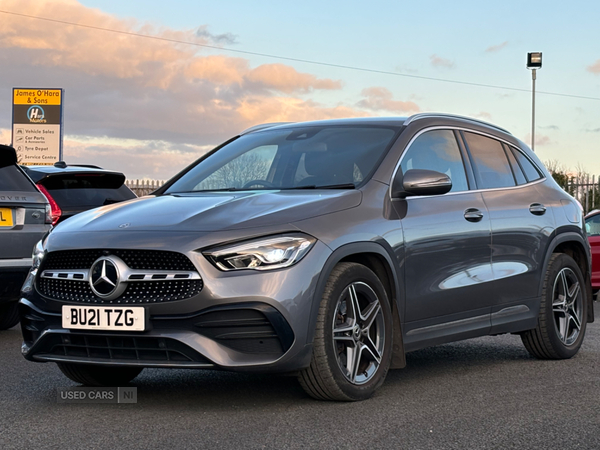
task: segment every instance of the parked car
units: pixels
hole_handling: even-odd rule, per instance
[[[585,225],[589,243],[591,247],[592,259],[591,283],[594,294],[596,294],[600,289],[600,210],[593,210],[585,216]]]
[[[126,179],[123,173],[103,169],[97,166],[85,165],[68,165],[62,161],[50,166],[24,166],[23,168],[47,198],[51,206],[52,218],[52,224],[55,225],[79,213],[93,208],[136,198],[135,194],[124,184]]]
[[[426,347],[485,335],[519,333],[528,352],[541,359],[564,359],[576,355],[583,341],[587,323],[593,321],[590,282],[590,248],[585,235],[583,217],[573,198],[562,190],[527,146],[502,128],[472,119],[436,114],[418,114],[408,118],[360,118],[256,127],[226,142],[179,173],[151,196],[82,213],[56,227],[39,246],[21,304],[24,357],[35,362],[56,362],[66,377],[86,385],[118,385],[134,379],[146,366],[296,373],[306,392],[315,398],[351,401],[368,398],[383,383],[389,369],[405,367],[405,353]]]
[[[46,199],[17,164],[17,158],[15,150],[11,146],[0,145],[0,330],[4,330],[15,326],[19,320],[17,303],[19,299],[20,289],[32,265],[32,250],[34,246],[50,228],[50,208]]]

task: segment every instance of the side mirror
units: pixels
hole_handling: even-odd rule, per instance
[[[16,152],[14,148],[10,146],[0,144],[0,168],[8,166],[17,164],[17,157]]]
[[[393,181],[392,190],[392,198],[404,198],[410,196],[441,195],[450,191],[452,187],[452,183],[449,177],[445,174],[436,171],[419,169],[411,169],[404,174],[398,173]]]

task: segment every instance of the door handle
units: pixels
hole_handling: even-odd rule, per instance
[[[546,213],[546,207],[542,204],[538,203],[534,203],[530,205],[529,210],[532,214],[540,216]]]
[[[464,216],[467,221],[474,222],[479,222],[483,217],[483,213],[479,210],[476,208],[469,208],[464,212]]]

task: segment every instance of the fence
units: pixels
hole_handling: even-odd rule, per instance
[[[139,197],[149,194],[163,185],[166,182],[162,180],[126,180],[125,184]]]
[[[584,174],[576,177],[569,177],[564,183],[560,183],[563,189],[578,200],[583,207],[586,214],[591,211],[600,207],[600,177],[596,178],[595,175]]]

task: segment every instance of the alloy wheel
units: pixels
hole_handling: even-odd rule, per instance
[[[363,282],[354,282],[344,289],[336,305],[333,321],[333,342],[339,368],[349,382],[358,385],[365,384],[373,378],[380,365],[385,346],[385,325],[382,308],[378,297],[373,289],[367,284]]]
[[[580,284],[576,275],[570,268],[563,268],[558,274],[554,283],[552,308],[555,326],[560,340],[566,345],[572,345],[578,338],[582,325],[583,296]]]

